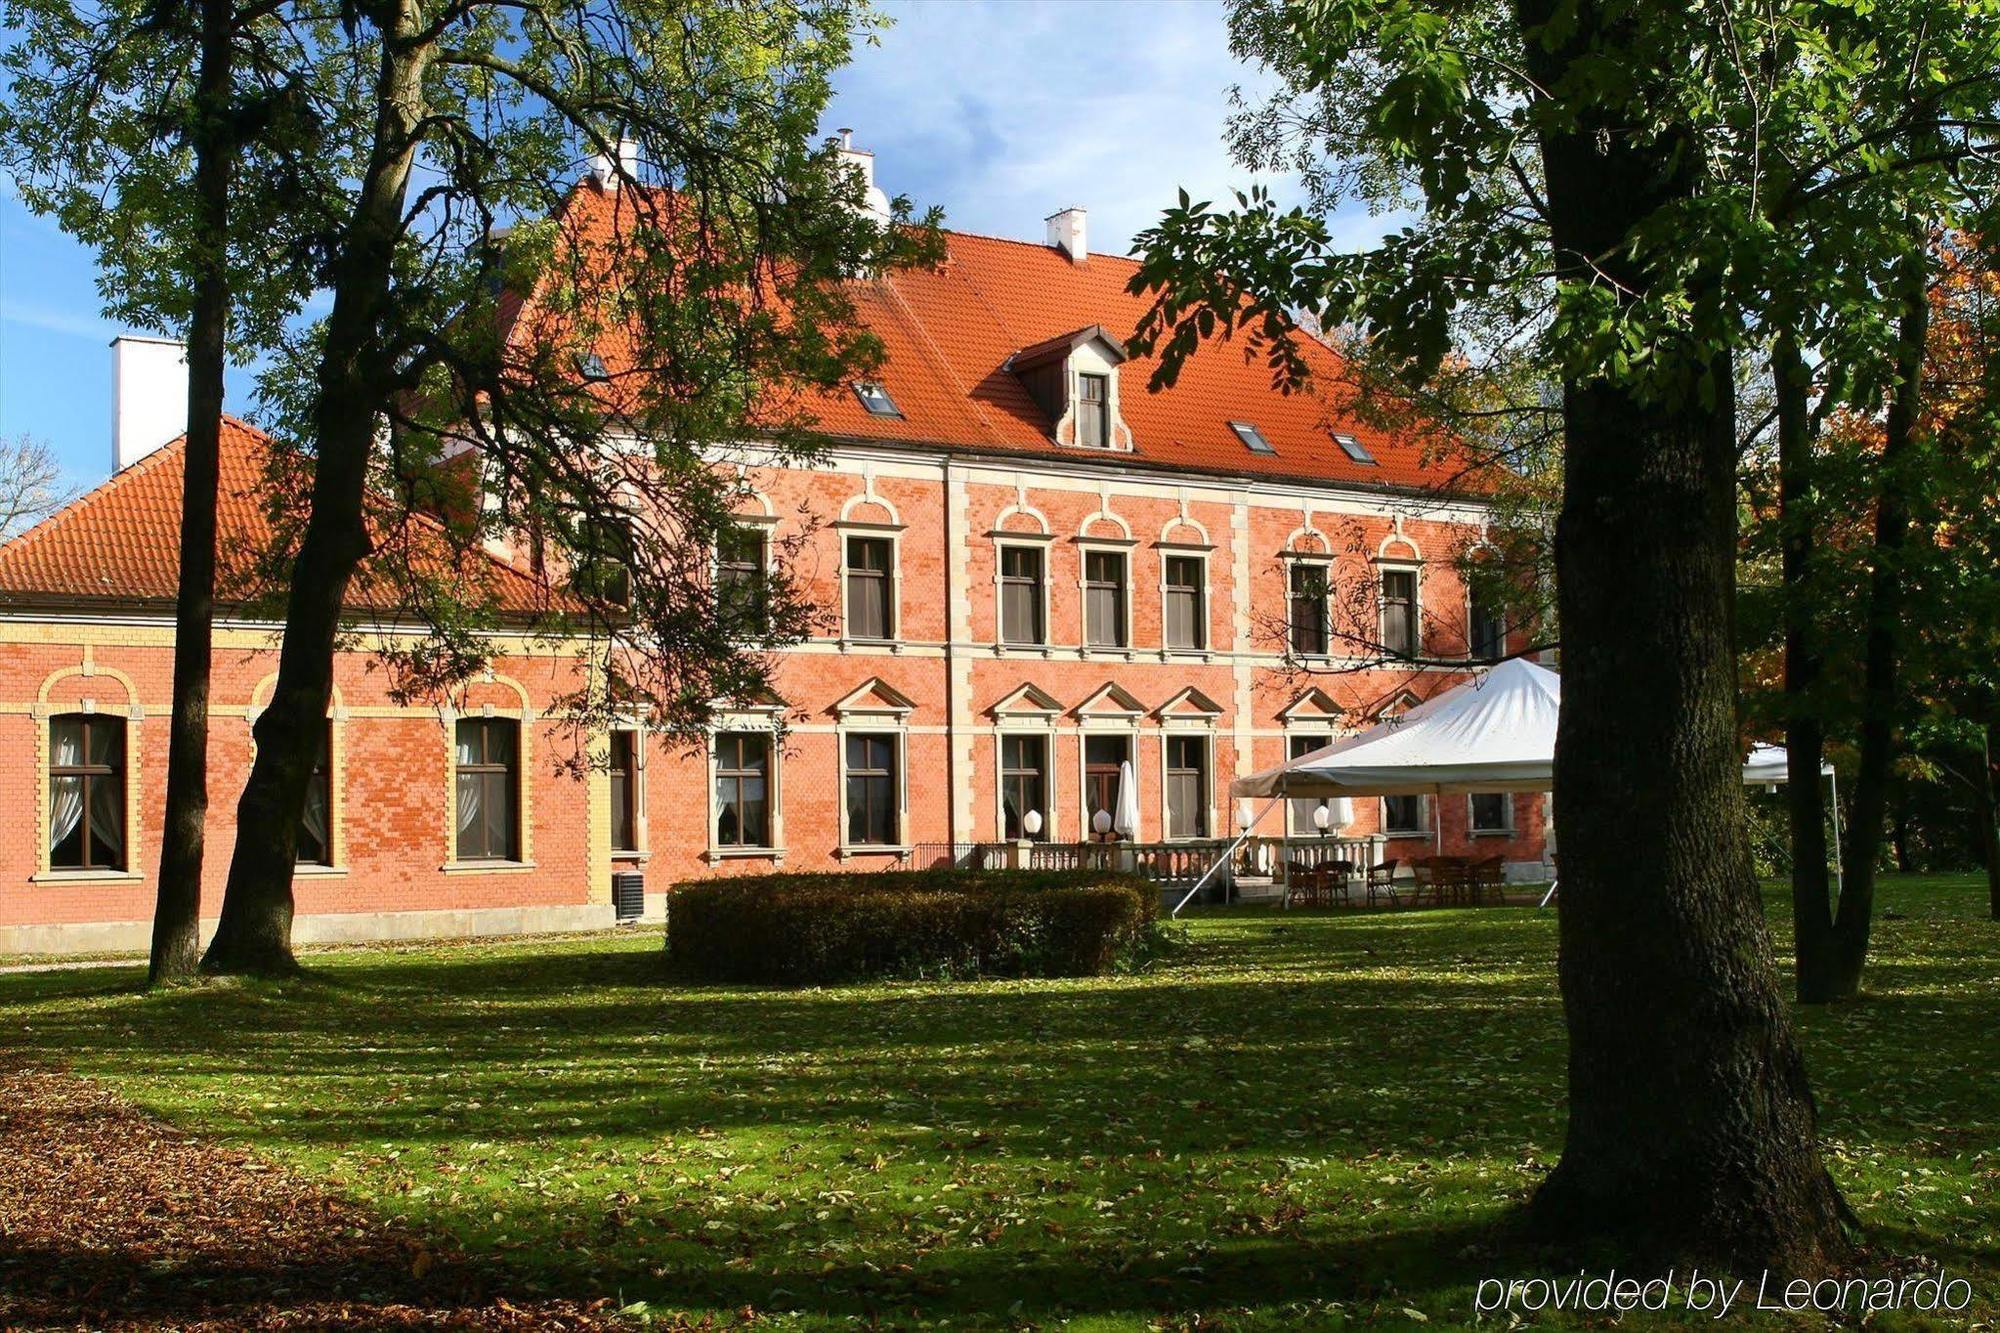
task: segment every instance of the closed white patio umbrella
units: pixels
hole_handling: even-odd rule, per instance
[[[1114,831],[1121,837],[1129,841],[1136,839],[1139,823],[1139,798],[1130,760],[1120,762],[1117,794],[1115,804]]]

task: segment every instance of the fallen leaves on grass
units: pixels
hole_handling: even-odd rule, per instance
[[[33,1328],[266,1329],[349,1327],[567,1330],[611,1326],[602,1306],[506,1295],[499,1275],[447,1245],[391,1223],[248,1155],[203,1143],[145,1115],[98,1084],[49,1070],[0,1066],[0,1326]]]

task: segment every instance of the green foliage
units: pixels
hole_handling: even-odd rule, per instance
[[[645,1303],[660,1325],[730,1325],[746,1307],[759,1328],[1235,1329],[1370,1328],[1466,1328],[1478,1277],[1575,1273],[1508,1225],[1563,1144],[1565,1039],[1556,982],[1556,913],[1493,909],[1372,913],[1247,910],[1193,914],[1187,961],[1141,975],[1057,981],[891,982],[814,990],[666,985],[654,934],[306,952],[311,980],[143,995],[134,964],[0,976],[0,1048],[102,1080],[184,1129],[313,1177],[347,1198],[456,1238],[523,1275],[527,1291]],[[2000,1114],[1989,1051],[2000,938],[1971,879],[1887,879],[1865,1003],[1796,1010],[1834,1171],[1869,1236],[1868,1271],[1948,1267],[1978,1292],[1968,1324],[2000,1318]],[[1767,900],[1781,951],[1789,930],[1782,892]],[[1770,1317],[1746,1327],[1824,1328]],[[1536,1327],[1583,1326],[1546,1310]]]
[[[1016,872],[927,869],[901,872],[780,874],[694,881],[675,886],[670,895],[667,953],[677,975],[705,981],[822,984],[879,977],[1094,976],[1141,962],[1154,941],[1158,891],[1145,880],[1093,871]]]

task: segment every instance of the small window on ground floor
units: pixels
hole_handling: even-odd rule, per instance
[[[610,732],[609,769],[611,808],[611,847],[617,851],[637,851],[639,775],[638,760],[638,734],[635,730],[621,729]]]
[[[1001,737],[1001,762],[1003,838],[1014,840],[1030,837],[1041,840],[1048,836],[1048,741],[1045,735],[1011,735]],[[1033,836],[1026,831],[1026,819],[1030,811],[1040,814],[1041,821]]]
[[[1095,819],[1099,810],[1108,813],[1115,823],[1117,815],[1121,766],[1131,760],[1131,737],[1126,735],[1086,735],[1084,742],[1084,835],[1096,837]]]
[[[1389,835],[1423,833],[1426,828],[1424,798],[1417,795],[1399,795],[1382,797],[1382,831]]]
[[[456,798],[457,858],[462,861],[490,860],[511,861],[519,858],[519,723],[509,718],[463,718],[456,724]]]
[[[730,732],[716,736],[715,830],[717,847],[763,848],[771,846],[770,810],[772,735],[764,732]]]
[[[1166,787],[1168,811],[1168,837],[1173,838],[1200,838],[1208,836],[1209,750],[1207,736],[1169,736],[1166,742]]]
[[[332,865],[331,829],[330,744],[331,721],[322,724],[317,750],[309,778],[298,837],[296,859],[301,865]]]
[[[1510,831],[1512,827],[1512,801],[1510,796],[1504,793],[1475,793],[1470,796],[1470,827],[1474,833],[1498,833]]]
[[[886,734],[850,734],[845,737],[846,786],[845,796],[846,830],[848,845],[898,846],[900,830],[896,736]]]
[[[50,721],[50,864],[52,869],[123,871],[126,867],[126,766],[125,723],[122,719],[95,714],[57,716]]]

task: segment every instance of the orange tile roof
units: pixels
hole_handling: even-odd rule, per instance
[[[854,283],[850,291],[861,320],[883,343],[887,360],[878,377],[903,417],[871,415],[850,390],[816,397],[808,404],[822,431],[841,439],[1080,460],[1107,457],[1124,467],[1136,464],[1230,476],[1260,476],[1364,487],[1460,487],[1463,463],[1426,458],[1422,443],[1364,423],[1342,408],[1354,395],[1341,381],[1342,360],[1332,348],[1310,335],[1299,339],[1313,378],[1305,389],[1285,395],[1272,386],[1269,366],[1243,343],[1207,341],[1187,360],[1173,388],[1148,392],[1153,358],[1135,356],[1120,369],[1121,413],[1135,444],[1131,453],[1058,446],[1051,437],[1053,423],[1006,364],[1011,355],[1095,324],[1121,343],[1129,340],[1150,302],[1125,290],[1138,265],[1133,259],[1095,253],[1079,264],[1052,246],[947,230],[944,260],[934,269],[905,270]],[[585,234],[608,235],[618,227],[619,195],[584,183],[568,198],[563,216]],[[1231,420],[1254,424],[1276,452],[1251,453],[1230,428]],[[1336,430],[1359,439],[1378,464],[1356,463],[1331,436]],[[510,337],[532,336],[512,305],[506,311]],[[605,359],[614,365],[630,364],[608,345]]]
[[[173,603],[177,595],[179,539],[185,448],[184,436],[145,456],[26,532],[0,546],[0,606],[78,602],[117,604]],[[218,601],[239,600],[256,558],[274,539],[265,501],[271,440],[256,428],[225,415],[220,438],[218,502]],[[483,553],[476,556],[479,577],[488,577],[503,610],[530,614],[546,604],[539,584],[525,573]],[[349,607],[382,612],[396,609],[385,588],[368,580],[365,570],[350,586]],[[451,560],[440,538],[437,559]]]

